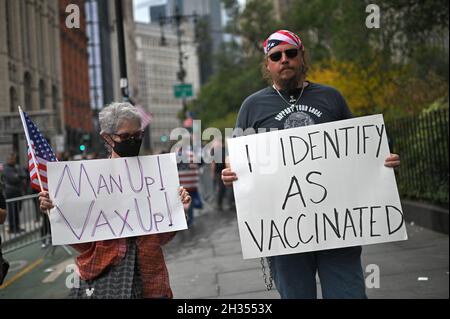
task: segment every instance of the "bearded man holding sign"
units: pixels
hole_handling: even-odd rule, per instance
[[[251,95],[243,103],[239,112],[236,127],[238,132],[235,136],[242,134],[244,130],[251,129],[256,133],[260,129],[275,129],[279,130],[349,119],[353,117],[342,95],[334,88],[306,81],[307,66],[305,62],[305,48],[299,36],[287,30],[279,30],[270,35],[264,43],[264,55],[263,73],[271,85]],[[317,298],[316,283],[316,273],[319,274],[322,290],[322,297],[327,298],[366,298],[364,278],[361,262],[361,246],[333,249],[328,249],[268,257],[271,272],[277,288],[282,298]],[[222,181],[228,187],[238,180],[238,176],[229,168],[222,170]],[[391,154],[385,159],[384,166],[393,168],[400,164],[399,155]]]

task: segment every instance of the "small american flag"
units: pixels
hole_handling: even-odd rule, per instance
[[[140,114],[142,118],[142,129],[143,129],[151,122],[153,115],[152,117],[152,113],[148,113],[141,105],[136,105],[136,108],[137,110]]]
[[[41,192],[41,190],[38,178],[39,173],[44,190],[48,192],[47,175],[47,162],[57,161],[56,157],[51,147],[44,136],[40,132],[36,125],[30,119],[26,112],[23,112],[24,117],[26,124],[30,140],[33,150],[28,147],[28,152],[29,168],[31,183],[31,187]],[[33,151],[35,156],[36,161],[38,166],[38,170],[37,170],[32,157],[31,151]]]
[[[194,163],[194,152],[191,150],[185,150],[181,149],[180,153],[177,155],[181,156],[182,161],[178,165],[178,173],[179,177],[180,185],[185,188],[189,191],[197,191],[199,184],[199,165]],[[184,150],[186,159],[182,157]],[[183,160],[188,160],[188,162],[183,162]]]

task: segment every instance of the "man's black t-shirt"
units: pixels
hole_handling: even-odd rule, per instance
[[[317,124],[346,119],[351,118],[352,115],[342,95],[335,89],[331,87],[315,83],[310,83],[305,87],[301,98],[297,101],[301,92],[300,88],[294,90],[289,92],[285,91],[280,91],[284,98],[281,98],[276,90],[272,87],[268,87],[257,92],[245,99],[239,112],[236,127],[245,130],[252,127],[256,131],[259,129],[282,129]]]

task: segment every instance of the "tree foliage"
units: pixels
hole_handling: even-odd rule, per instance
[[[279,23],[274,18],[274,10],[272,1],[268,0],[248,0],[240,18],[240,25],[241,35],[243,38],[244,50],[251,55],[260,56],[263,49],[263,42],[273,31],[280,28]]]
[[[240,67],[228,68],[222,67],[218,73],[212,77],[208,83],[202,88],[198,99],[189,106],[192,111],[199,116],[206,125],[211,125],[212,122],[223,119],[230,113],[236,113],[239,109],[242,102],[246,97],[264,86],[264,82],[259,74],[259,68],[255,66],[249,67],[249,62],[243,62]]]
[[[448,36],[448,0],[377,0],[380,10],[380,28],[368,29],[365,24],[367,16],[366,7],[372,1],[336,0],[295,0],[284,11],[283,21],[276,21],[271,0],[248,0],[245,9],[239,9],[237,0],[222,0],[231,17],[226,30],[234,35],[234,40],[224,45],[222,53],[214,57],[217,72],[202,88],[198,98],[188,106],[208,125],[214,123],[217,127],[225,118],[228,126],[233,121],[243,100],[250,94],[266,86],[260,73],[260,64],[263,58],[262,43],[269,34],[278,29],[289,29],[299,34],[305,45],[311,66],[308,80],[334,86],[342,92],[353,112],[360,115],[382,112],[389,118],[418,113],[438,99],[448,94],[448,47],[438,42],[446,42],[443,34]]]

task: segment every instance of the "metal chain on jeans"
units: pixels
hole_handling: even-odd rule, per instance
[[[267,290],[269,291],[272,289],[273,285],[273,276],[271,266],[271,262],[269,258],[267,258],[267,264],[269,268],[269,277],[267,277],[265,264],[264,259],[265,258],[260,258],[261,268],[263,275],[264,282]]]

